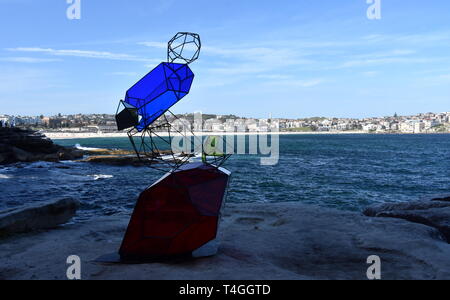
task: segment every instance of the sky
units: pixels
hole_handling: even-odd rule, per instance
[[[450,111],[450,0],[381,0],[381,20],[371,20],[367,17],[368,3],[364,0],[224,0],[220,1],[202,0],[81,0],[81,20],[68,20],[66,12],[69,6],[66,0],[0,0],[0,114],[27,115],[41,115],[88,113],[115,113],[119,100],[124,98],[126,90],[166,58],[166,43],[180,30],[199,33],[202,40],[202,51],[198,60],[190,65],[196,76],[190,94],[172,108],[175,113],[200,112],[262,118],[266,117],[297,118],[320,116],[361,118],[373,116],[406,115],[424,112],[439,112]]]

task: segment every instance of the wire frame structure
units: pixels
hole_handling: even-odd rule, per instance
[[[189,126],[184,126],[182,130],[178,126],[174,126],[180,119],[169,110],[167,113],[160,117],[157,122],[141,131],[135,128],[130,129],[127,133],[131,143],[136,153],[137,157],[149,167],[165,173],[170,172],[174,172],[187,163],[200,160],[205,163],[212,165],[216,167],[220,167],[232,156],[217,148],[218,145],[224,145],[225,139],[218,141],[219,137],[209,137],[197,136]],[[173,142],[174,137],[178,139],[177,141],[182,141],[183,145],[178,151],[174,151]]]
[[[201,48],[201,42],[200,37],[198,34],[186,32],[178,32],[168,43],[168,53],[167,51],[168,62],[174,62],[180,60],[187,64],[191,63],[198,59],[200,54]]]
[[[182,131],[171,123],[178,119],[169,109],[189,94],[195,75],[188,65],[198,59],[201,48],[200,36],[194,33],[184,32],[179,32],[168,42],[168,62],[162,62],[130,88],[126,93],[125,99],[120,101],[116,114],[116,119],[118,130],[124,130],[129,128],[128,133],[131,143],[139,159],[143,161],[151,167],[165,172],[175,171],[193,159],[201,157],[202,162],[220,167],[230,156],[217,149],[218,137],[205,139],[201,137],[197,137],[191,129]],[[173,137],[181,137],[183,142],[190,145],[184,145],[186,149],[193,149],[195,152],[185,151],[175,153],[172,148]],[[196,145],[201,145],[201,149],[196,149]]]

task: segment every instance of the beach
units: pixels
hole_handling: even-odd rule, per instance
[[[368,132],[360,131],[347,131],[343,132],[194,132],[194,136],[221,136],[242,135],[246,136],[259,135],[319,135],[342,134],[369,134]],[[79,139],[102,138],[107,138],[128,137],[127,132],[111,133],[87,133],[65,132],[45,132],[44,130],[43,134],[49,138],[54,140],[65,139]],[[162,132],[157,134],[160,136],[168,136],[167,132]],[[190,132],[186,132],[187,137],[193,134]],[[181,134],[173,133],[172,136],[178,136]]]

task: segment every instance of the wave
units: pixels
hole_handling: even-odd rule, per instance
[[[14,177],[8,175],[0,174],[0,179],[10,179]]]
[[[94,179],[96,182],[96,180],[105,179],[109,179],[115,177],[112,175],[96,174],[92,175],[88,175],[88,177],[90,177]]]
[[[78,164],[78,162],[76,161],[68,160],[66,161],[60,161],[59,164],[72,165]]]
[[[99,148],[94,148],[88,147],[84,147],[79,144],[76,144],[75,147],[77,149],[86,151],[93,150],[102,150]]]

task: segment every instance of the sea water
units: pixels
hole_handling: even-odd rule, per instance
[[[366,206],[377,203],[409,201],[450,195],[450,135],[281,135],[280,140],[280,155],[279,164],[272,166],[262,166],[258,155],[234,155],[225,165],[233,174],[227,201],[235,203],[257,202],[261,203],[284,202],[298,202],[345,210],[360,211]],[[72,197],[80,200],[82,205],[78,219],[86,219],[101,215],[130,214],[140,192],[164,174],[146,167],[123,167],[74,162],[53,163],[38,162],[29,164],[22,163],[0,168],[0,209],[19,206],[25,203]],[[100,148],[132,149],[127,138],[93,138],[95,139],[59,140],[55,142],[61,145]]]

